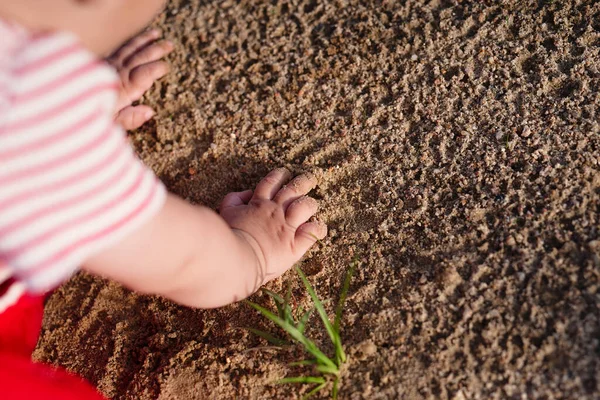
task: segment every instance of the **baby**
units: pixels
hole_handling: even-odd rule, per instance
[[[169,42],[157,40],[161,33],[152,30],[137,36],[107,59],[111,66],[100,59],[145,26],[162,7],[164,0],[0,0],[0,385],[4,398],[101,398],[90,386],[66,373],[29,360],[40,330],[42,295],[58,285],[79,268],[115,280],[137,291],[161,295],[186,306],[206,308],[222,306],[249,296],[263,284],[287,271],[315,242],[326,235],[325,224],[308,221],[317,211],[317,201],[305,195],[316,185],[311,175],[300,175],[286,185],[291,176],[285,168],[272,171],[253,190],[227,194],[220,207],[220,215],[205,207],[193,206],[171,194],[136,157],[126,141],[124,130],[138,127],[154,115],[152,108],[132,105],[169,68],[161,59],[173,49]]]

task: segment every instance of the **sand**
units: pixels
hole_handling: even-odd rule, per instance
[[[215,207],[226,192],[252,187],[270,169],[284,165],[295,173],[310,171],[320,179],[314,194],[322,203],[318,217],[330,226],[330,236],[306,256],[303,266],[322,298],[336,300],[344,273],[355,254],[362,260],[350,290],[342,333],[349,356],[340,395],[341,399],[600,399],[600,165],[600,2],[579,0],[429,1],[172,0],[156,22],[176,44],[171,74],[152,89],[143,101],[159,109],[156,120],[129,136],[135,149],[172,191],[193,202]],[[80,273],[53,294],[47,305],[43,332],[35,357],[83,375],[113,399],[294,399],[304,388],[270,385],[275,379],[299,373],[285,364],[302,356],[301,350],[260,349],[266,343],[238,328],[270,326],[244,304],[208,311],[186,309],[159,298],[136,295],[116,284]],[[308,300],[293,272],[269,286],[278,292],[292,280],[295,301],[304,305]],[[316,318],[311,334],[325,343]],[[269,305],[264,294],[253,299]]]

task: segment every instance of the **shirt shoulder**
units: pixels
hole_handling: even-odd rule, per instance
[[[151,171],[139,161],[126,139],[125,132],[113,122],[118,80],[114,71],[82,46],[74,36],[68,33],[52,33],[36,35],[19,33],[12,39],[20,41],[18,46],[4,46],[5,51],[11,47],[10,60],[0,61],[0,89],[4,84],[3,106],[0,110],[0,258],[14,277],[24,284],[29,291],[41,292],[55,286],[67,277],[89,257],[114,243],[153,216],[160,208],[165,197],[165,189]]]
[[[66,112],[75,112],[93,107],[99,108],[108,115],[113,114],[117,96],[118,80],[115,71],[85,48],[73,34],[62,32],[20,36],[20,44],[17,49],[13,49],[8,60],[0,68],[0,84],[4,99],[4,110],[0,110],[0,129],[18,133],[30,127],[52,124]]]

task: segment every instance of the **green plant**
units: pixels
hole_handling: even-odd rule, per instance
[[[284,378],[275,383],[280,384],[316,384],[303,398],[308,398],[332,383],[332,398],[337,399],[341,367],[347,359],[343,347],[340,332],[344,304],[349,290],[350,282],[358,261],[355,257],[348,270],[343,283],[339,300],[336,307],[333,325],[314,289],[300,268],[295,268],[312,300],[313,307],[307,310],[300,307],[294,313],[290,304],[291,294],[291,286],[289,286],[284,297],[266,289],[262,290],[271,297],[276,305],[277,314],[255,303],[246,302],[265,317],[274,323],[286,333],[288,340],[279,337],[272,333],[248,327],[248,330],[276,346],[283,346],[299,343],[312,358],[291,363],[290,366],[311,366],[318,374]],[[319,348],[317,344],[305,335],[307,325],[314,310],[317,311],[334,348],[334,354],[331,358]]]

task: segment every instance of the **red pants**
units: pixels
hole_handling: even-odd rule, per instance
[[[35,347],[40,333],[43,311],[43,296],[35,297],[26,295],[0,315],[0,398],[8,400],[96,400],[105,400],[102,396],[84,380],[61,369],[40,363],[34,363],[31,359],[31,354]]]

